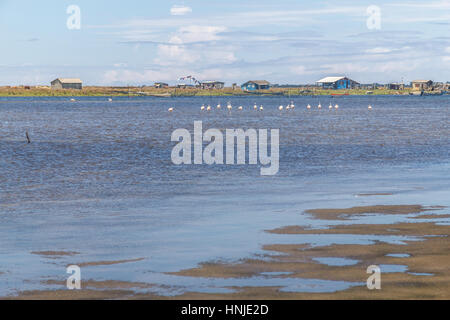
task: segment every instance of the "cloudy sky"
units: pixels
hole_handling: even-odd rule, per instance
[[[0,52],[0,85],[45,84],[58,77],[80,77],[88,85],[140,85],[163,81],[175,84],[180,76],[192,75],[201,80],[223,80],[229,85],[234,82],[241,83],[250,79],[266,79],[273,83],[313,83],[324,76],[346,75],[362,83],[410,81],[416,79],[431,79],[437,81],[450,81],[450,0],[374,0],[366,1],[342,0],[338,1],[266,0],[195,0],[175,1],[131,0],[127,1],[85,0],[58,1],[54,0],[0,0],[0,34],[3,42]],[[80,20],[75,11],[66,11],[71,4],[80,8]],[[81,29],[73,29],[79,20]]]

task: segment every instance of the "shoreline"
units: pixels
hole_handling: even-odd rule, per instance
[[[262,249],[268,253],[261,257],[254,257],[235,262],[205,262],[194,268],[171,273],[168,275],[207,279],[215,279],[244,280],[264,276],[294,283],[305,281],[324,281],[349,284],[347,289],[329,292],[284,290],[283,285],[275,286],[232,286],[223,288],[233,291],[229,293],[215,293],[185,292],[179,295],[169,296],[160,295],[153,291],[158,285],[149,283],[120,281],[116,279],[98,281],[89,279],[82,282],[83,290],[71,291],[65,289],[65,281],[58,279],[48,279],[40,282],[44,285],[56,286],[60,289],[17,292],[17,295],[1,298],[11,300],[29,299],[33,300],[106,299],[132,300],[136,299],[167,300],[203,299],[248,300],[282,299],[293,300],[327,299],[331,300],[352,299],[448,299],[450,295],[450,256],[448,252],[448,244],[450,233],[450,225],[437,223],[449,218],[447,207],[412,205],[380,205],[342,209],[315,209],[304,212],[316,219],[330,221],[327,229],[310,229],[303,226],[287,226],[264,231],[285,236],[296,235],[351,235],[404,236],[417,237],[418,240],[403,240],[401,244],[379,240],[369,244],[331,244],[315,246],[308,244],[265,244]],[[407,222],[387,224],[355,224],[339,225],[339,221],[375,213],[381,215],[410,215]],[[369,276],[365,270],[371,265],[381,265],[382,290],[371,290],[366,289],[366,281]],[[99,265],[104,267],[108,265],[92,262],[85,265],[92,267]],[[319,261],[337,259],[339,263]],[[416,222],[420,218],[430,220],[426,222]],[[134,259],[115,263],[127,263],[135,261]],[[389,270],[401,266],[403,270]]]
[[[32,88],[32,89],[0,87],[0,97],[6,98],[9,97],[156,97],[160,98],[181,97],[206,97],[210,96],[249,97],[280,96],[286,97],[301,96],[315,96],[319,97],[324,96],[330,97],[357,96],[420,96],[420,92],[416,92],[411,89],[399,90],[377,89],[372,90],[360,89],[338,90],[332,90],[312,88],[275,88],[268,90],[253,92],[245,92],[240,89],[225,88],[221,90],[168,88],[166,89],[158,89],[150,87],[142,88],[133,87],[116,89],[109,87],[91,87],[87,86],[81,90],[52,90],[49,88]],[[429,92],[425,92],[425,96],[432,96],[449,95],[449,93]]]

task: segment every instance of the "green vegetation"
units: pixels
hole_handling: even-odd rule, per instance
[[[300,95],[306,96],[323,95],[388,95],[406,95],[413,91],[411,89],[401,90],[376,89],[372,90],[362,89],[340,90],[327,90],[315,87],[281,88],[273,88],[269,90],[264,90],[252,93],[242,91],[241,89],[226,88],[219,90],[215,89],[211,90],[196,88],[163,88],[159,89],[152,87],[86,87],[81,90],[51,90],[50,87],[0,87],[0,97],[37,97],[41,96],[54,97],[101,96],[154,96],[167,97],[174,96],[178,97],[185,96],[231,96],[246,95],[244,96],[273,95],[293,96]]]

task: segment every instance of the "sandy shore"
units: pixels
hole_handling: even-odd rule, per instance
[[[273,244],[264,246],[267,255],[258,259],[247,259],[234,263],[205,263],[193,269],[183,270],[171,275],[207,278],[248,278],[274,272],[279,273],[278,278],[316,279],[354,282],[354,287],[347,290],[330,293],[308,293],[282,292],[280,287],[245,287],[233,288],[235,293],[221,294],[187,293],[170,299],[450,299],[450,259],[449,246],[450,225],[437,225],[435,221],[417,223],[417,218],[441,221],[449,216],[442,207],[425,207],[418,205],[381,206],[357,207],[345,209],[316,209],[305,212],[315,218],[328,221],[340,221],[366,214],[415,214],[408,219],[408,223],[386,224],[355,224],[331,226],[327,229],[314,230],[299,226],[288,226],[265,231],[272,234],[293,235],[303,234],[314,235],[353,235],[408,236],[419,237],[419,241],[405,241],[405,244],[389,243],[378,241],[373,244],[333,244],[315,247],[303,244]],[[62,290],[23,292],[9,299],[169,299],[151,293],[138,293],[135,289],[151,288],[152,284],[111,281],[84,281],[82,291],[69,291],[65,289],[65,283],[56,281],[46,281],[47,285],[60,285]],[[367,290],[366,281],[369,275],[365,272],[370,265],[398,265],[407,267],[407,272],[384,273],[382,268],[382,290]],[[350,259],[354,263],[347,265],[329,265],[316,261],[321,258],[333,258]],[[86,266],[107,265],[114,263],[96,262],[82,264]],[[430,210],[438,211],[442,209],[442,213],[428,214]],[[115,263],[123,263],[142,260],[134,259]]]

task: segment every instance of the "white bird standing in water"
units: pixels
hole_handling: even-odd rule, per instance
[[[368,108],[370,110],[372,110],[373,109],[371,105],[369,105]]]
[[[208,105],[207,110],[207,111],[211,111],[212,109],[210,105]]]
[[[217,109],[221,109],[221,104],[220,103],[217,105]]]
[[[258,108],[257,104],[255,102],[254,109],[255,110],[259,109]]]
[[[264,108],[261,104],[260,109],[261,112],[262,110],[263,112]]]
[[[238,110],[241,111],[243,110],[243,106],[239,106]]]
[[[289,105],[287,106],[286,107],[286,111],[289,111],[291,108],[291,106]]]
[[[283,111],[283,106],[279,106],[278,110],[279,108],[279,111]]]
[[[205,106],[203,104],[201,107],[202,112],[203,111],[205,110]]]
[[[335,106],[336,111],[338,108],[339,110],[339,105],[337,103]]]
[[[319,102],[318,109],[321,109],[322,107],[322,106]]]
[[[295,105],[293,101],[291,101],[290,108],[291,109],[295,109]]]
[[[108,101],[111,102],[114,100],[111,98],[109,98]]]
[[[308,104],[307,109],[311,109],[311,106],[312,105]]]
[[[230,112],[232,110],[232,106],[231,103],[228,103],[227,108]]]
[[[174,110],[174,108],[169,108],[168,111],[170,113],[172,113]]]
[[[329,106],[330,111],[332,108],[333,110],[333,107],[331,103]]]
[[[72,102],[76,102],[77,101],[73,98],[69,100]]]

